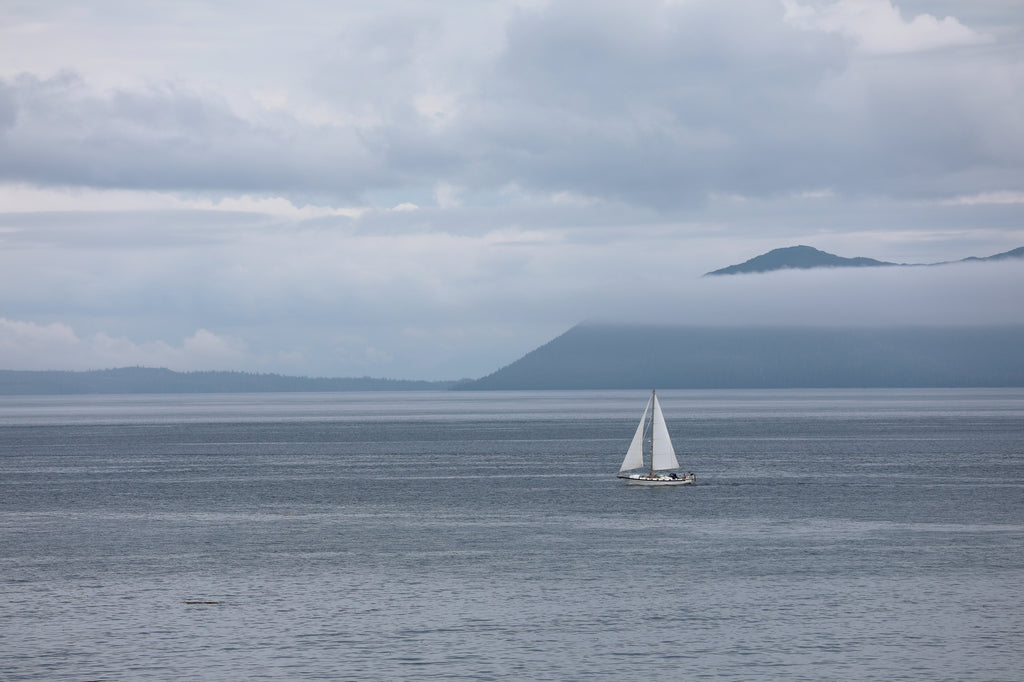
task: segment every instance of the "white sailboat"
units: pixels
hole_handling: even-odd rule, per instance
[[[665,422],[656,391],[652,391],[652,395],[647,405],[619,471],[618,477],[626,480],[629,484],[654,486],[669,485],[685,485],[695,483],[696,478],[695,474],[678,474],[671,470],[678,469],[679,465]],[[648,429],[650,429],[651,461],[649,468],[644,472],[623,473],[644,467],[644,444],[647,440]],[[648,412],[652,413],[648,424]]]

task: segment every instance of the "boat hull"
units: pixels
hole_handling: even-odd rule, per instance
[[[695,483],[696,477],[691,475],[673,477],[663,475],[631,474],[629,475],[621,475],[617,477],[623,479],[630,485],[655,486],[668,486],[691,485]]]

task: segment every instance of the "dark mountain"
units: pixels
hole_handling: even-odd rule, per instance
[[[730,266],[707,273],[705,275],[722,275],[766,272],[784,269],[805,269],[829,267],[865,267],[892,266],[896,264],[863,257],[853,258],[845,258],[810,247],[801,245],[776,249],[751,259],[741,264]]]
[[[865,257],[845,258],[803,245],[776,249],[753,258],[743,263],[708,272],[705,276],[759,273],[789,269],[799,269],[853,267],[908,266],[903,264],[881,261]],[[995,261],[1016,258],[1024,258],[1024,246],[1010,251],[986,257],[970,257],[954,262]],[[927,265],[944,265],[950,262],[944,262]]]
[[[184,393],[288,392],[403,390],[443,390],[451,387],[454,382],[434,382],[365,378],[312,378],[238,372],[205,371],[180,373],[165,369],[135,367],[81,372],[63,371],[32,371],[0,370],[0,395]]]
[[[453,387],[466,390],[684,388],[988,387],[1024,386],[1024,327],[795,328],[709,328],[666,326],[624,326],[585,324],[576,327],[489,376]]]

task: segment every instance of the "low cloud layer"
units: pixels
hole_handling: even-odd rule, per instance
[[[714,325],[884,326],[889,325],[959,326],[968,325],[1024,325],[1024,309],[1017,295],[1024,283],[1024,262],[999,262],[896,268],[887,267],[781,271],[767,274],[718,277],[713,281],[703,280],[686,289],[688,294],[677,310],[677,317]]]
[[[9,367],[32,369],[91,369],[130,365],[157,366],[180,370],[221,369],[278,372],[317,376],[372,376],[444,378],[476,377],[491,372],[581,321],[709,326],[747,326],[1024,325],[1018,292],[1024,289],[1024,263],[1006,262],[922,267],[819,270],[666,281],[652,275],[641,295],[626,288],[624,280],[600,277],[601,267],[591,267],[585,279],[568,275],[533,285],[528,267],[490,273],[486,290],[416,287],[430,278],[419,273],[399,282],[386,282],[387,291],[328,295],[300,287],[304,281],[269,280],[257,291],[250,282],[233,282],[228,278],[198,281],[190,299],[166,305],[157,317],[148,312],[148,299],[173,282],[155,280],[136,282],[148,294],[140,299],[103,292],[114,300],[93,310],[82,301],[72,301],[57,317],[74,323],[0,319],[0,352]],[[351,292],[350,283],[334,280],[326,268],[307,275],[328,289]],[[138,308],[133,325],[118,321],[120,313]],[[198,321],[219,331],[189,327]],[[513,291],[504,294],[494,292],[504,286]]]

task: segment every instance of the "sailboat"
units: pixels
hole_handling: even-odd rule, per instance
[[[619,471],[618,478],[625,479],[629,484],[654,486],[671,485],[685,485],[695,483],[697,477],[693,474],[678,474],[669,470],[679,469],[679,465],[665,422],[661,407],[656,392],[652,390],[652,395],[648,402]],[[646,472],[623,473],[644,467],[644,444],[647,440],[648,427],[650,429],[651,455],[651,463]],[[648,424],[648,412],[652,413]]]

